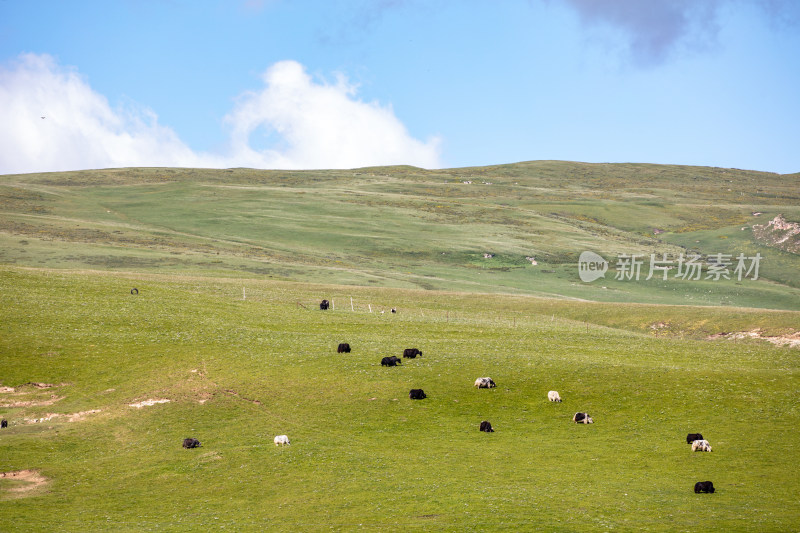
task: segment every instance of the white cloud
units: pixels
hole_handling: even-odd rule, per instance
[[[391,164],[409,164],[431,168],[439,167],[439,143],[437,138],[424,143],[413,138],[390,108],[357,100],[355,88],[341,75],[335,84],[315,83],[298,62],[286,61],[275,64],[263,74],[265,85],[260,91],[243,94],[225,121],[230,130],[229,151],[224,154],[196,153],[182,142],[172,129],[159,124],[156,114],[148,109],[133,105],[123,108],[112,108],[105,97],[95,92],[76,71],[59,66],[51,56],[24,54],[9,66],[0,69],[0,174],[134,166],[296,168],[339,168]],[[272,142],[262,149],[254,148],[250,140],[266,130]]]
[[[194,154],[182,143],[170,129],[159,125],[154,114],[146,109],[113,110],[106,99],[93,91],[75,71],[58,67],[50,56],[26,54],[19,57],[10,70],[0,68],[0,173],[18,173],[141,165],[155,166],[168,165],[189,165],[196,161]]]
[[[405,127],[395,116],[391,107],[382,107],[376,103],[366,103],[354,99],[356,88],[340,75],[336,84],[315,84],[299,62],[283,61],[272,66],[263,76],[265,87],[261,91],[243,95],[233,111],[225,119],[232,127],[231,146],[237,160],[241,160],[244,166],[264,166],[274,168],[351,168],[359,166],[394,164],[410,164],[430,168],[439,166],[439,142],[436,138],[424,143],[411,137]],[[280,147],[258,151],[251,147],[251,137],[260,127],[284,140]]]

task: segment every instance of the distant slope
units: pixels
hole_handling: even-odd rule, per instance
[[[789,221],[800,222],[800,174],[784,175],[734,169],[636,164],[597,164],[539,161],[486,167],[428,170],[405,166],[323,171],[282,171],[137,168],[0,176],[0,263],[34,267],[169,272],[216,276],[267,277],[278,279],[355,285],[548,295],[591,300],[800,309],[800,256],[757,241],[751,228],[781,214]],[[705,258],[722,253],[731,260],[726,279],[678,279],[674,268],[664,281],[657,270],[648,282],[650,255],[672,262],[693,252]],[[578,277],[578,257],[582,251],[593,251],[610,262],[605,278],[586,284]],[[622,254],[641,254],[643,262],[639,279],[615,279],[615,263]],[[733,275],[737,255],[760,257],[758,281]]]

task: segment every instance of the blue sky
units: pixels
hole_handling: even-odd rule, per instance
[[[546,159],[598,162],[637,162],[732,167],[783,173],[800,173],[800,2],[789,0],[393,0],[112,0],[0,0],[0,174],[130,166],[172,166],[282,168],[347,168],[383,164],[410,164],[427,168],[476,166]]]

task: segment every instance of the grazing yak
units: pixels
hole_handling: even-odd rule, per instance
[[[496,387],[495,382],[489,377],[480,377],[475,380],[474,386],[478,388],[492,388]]]
[[[548,397],[549,401],[554,402],[562,402],[562,400],[557,391],[549,391],[548,393]]]
[[[715,489],[711,481],[705,481],[701,482],[697,482],[694,487],[694,493],[714,493]]]
[[[8,427],[8,423],[6,419],[2,419],[1,421],[0,419],[0,428],[4,428]]]
[[[587,413],[583,412],[577,412],[573,417],[573,421],[576,423],[590,424],[593,423],[593,419]]]
[[[340,343],[337,349],[337,353],[350,353],[351,351],[350,345],[347,343]]]
[[[490,422],[488,421],[482,421],[480,424],[480,431],[485,432],[494,432]]]
[[[200,441],[195,438],[185,438],[182,445],[184,449],[185,448],[188,449],[200,447],[201,445]]]
[[[391,357],[386,357],[382,358],[381,363],[382,366],[396,366],[397,364],[401,364],[401,359],[395,356],[389,356]]]
[[[696,440],[702,440],[704,439],[701,433],[691,433],[687,435],[686,440],[687,444],[691,444]]]
[[[322,300],[319,307],[320,307],[320,310],[327,310],[329,307],[329,301],[327,300]]]
[[[427,397],[423,390],[421,389],[411,389],[409,394],[409,398],[413,400],[419,400],[424,399]]]
[[[281,445],[289,445],[290,443],[289,439],[287,435],[279,435],[274,438],[274,442],[276,446]]]
[[[695,451],[710,452],[713,450],[707,440],[702,439],[702,440],[694,440],[691,447],[693,452]]]
[[[421,356],[423,355],[421,351],[415,348],[409,348],[404,350],[403,355],[404,358],[414,358],[417,356]]]

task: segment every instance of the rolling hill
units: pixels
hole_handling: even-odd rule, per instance
[[[800,309],[800,256],[754,235],[753,228],[781,214],[789,221],[800,221],[800,174],[782,175],[730,169],[634,164],[590,164],[542,161],[488,167],[434,170],[405,167],[368,168],[344,171],[261,171],[245,169],[213,170],[143,168],[0,176],[0,263],[49,268],[188,273],[206,276],[239,277],[385,287],[435,289],[556,296],[597,301],[713,305]],[[678,257],[696,254],[703,260],[721,253],[731,262],[723,278],[682,279],[671,269],[665,281],[660,270],[648,281],[651,254],[677,264]],[[608,261],[611,267],[603,280],[583,284],[578,277],[578,259],[582,251],[593,251]],[[613,268],[622,255],[640,255],[643,263],[639,279],[617,279]],[[758,276],[735,276],[736,256],[760,256]]]

